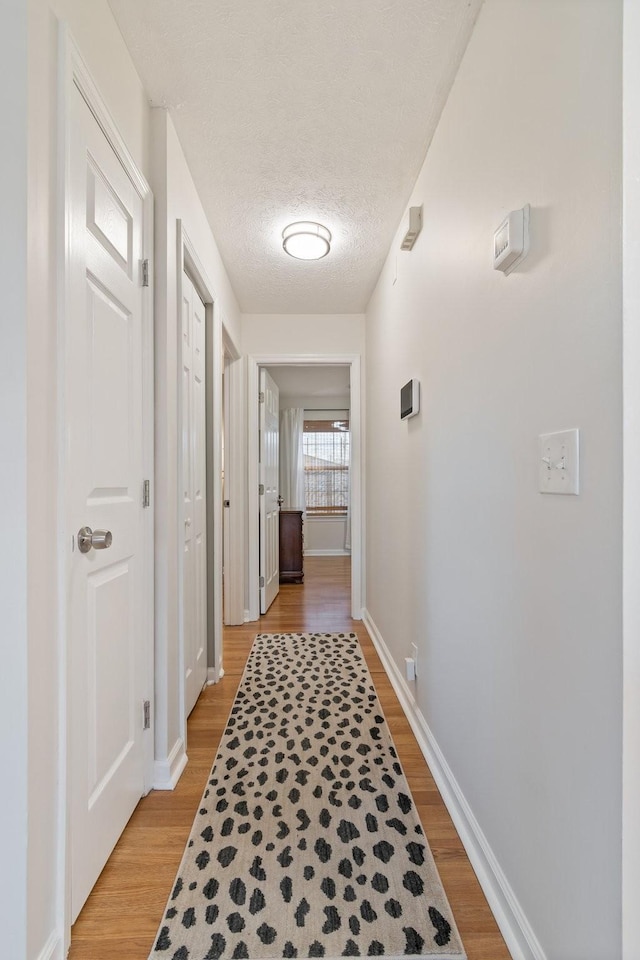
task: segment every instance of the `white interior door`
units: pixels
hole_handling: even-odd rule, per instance
[[[279,510],[278,506],[279,474],[279,388],[266,370],[262,369],[260,373],[259,460],[260,482],[260,606],[262,614],[266,613],[279,591]]]
[[[206,460],[205,307],[188,275],[183,273],[182,327],[182,465],[184,550],[183,561],[183,623],[185,702],[185,715],[189,716],[207,679],[207,620],[206,491]]]
[[[229,425],[230,398],[229,393],[229,372],[230,359],[226,352],[224,358],[222,393],[222,470],[223,500],[223,624],[233,624],[231,609],[231,592],[229,588],[230,554],[230,528],[228,516],[230,509],[230,494],[227,441],[230,434]]]
[[[142,200],[75,85],[70,106],[70,191],[68,201],[69,308],[65,328],[66,489],[69,542],[74,544],[68,571],[70,755],[70,836],[72,915],[74,921],[144,790],[143,711],[148,597],[144,586],[143,455]],[[93,529],[93,541],[78,535],[84,527]],[[98,531],[110,531],[108,535],[100,543]]]

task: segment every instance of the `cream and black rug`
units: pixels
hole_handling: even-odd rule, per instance
[[[187,846],[150,960],[258,960],[286,958],[365,956],[463,959],[465,954],[357,638],[352,634],[261,634],[255,640]]]

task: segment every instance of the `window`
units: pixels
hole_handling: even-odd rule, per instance
[[[349,420],[305,420],[303,438],[306,512],[309,517],[318,516],[346,516],[348,507],[350,442]]]

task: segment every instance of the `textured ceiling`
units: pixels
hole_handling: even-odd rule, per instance
[[[320,313],[361,312],[365,308],[418,173],[473,26],[481,0],[110,0],[111,6],[152,103],[168,107],[242,310],[257,313]],[[306,262],[290,259],[281,249],[281,231],[286,224],[299,219],[319,220],[334,234],[331,254],[319,262]]]

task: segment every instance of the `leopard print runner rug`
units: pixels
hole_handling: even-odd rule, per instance
[[[149,960],[265,960],[271,958],[370,956],[462,959],[466,957],[357,638],[352,634],[260,634],[255,640],[152,953]]]

